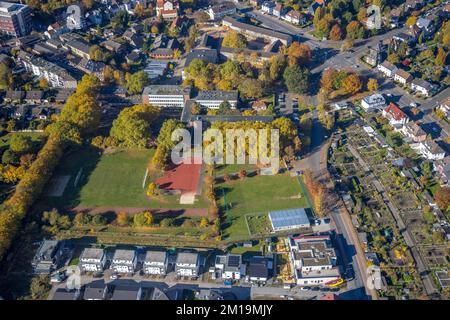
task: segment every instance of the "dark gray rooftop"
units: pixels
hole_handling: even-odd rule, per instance
[[[143,94],[146,95],[190,95],[191,89],[190,87],[186,87],[175,85],[152,85],[144,88]]]
[[[199,100],[225,101],[225,100],[230,101],[237,101],[238,97],[238,91],[236,90],[230,91],[212,90],[209,90],[205,91],[200,91],[193,99],[198,101]]]

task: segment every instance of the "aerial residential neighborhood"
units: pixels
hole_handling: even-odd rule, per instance
[[[208,300],[236,301],[377,300],[450,300],[450,3],[443,0],[349,1],[337,0],[92,0],[15,1],[0,1],[0,300],[140,300],[179,301]]]

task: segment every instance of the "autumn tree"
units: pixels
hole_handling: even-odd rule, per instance
[[[417,20],[417,17],[412,15],[408,17],[405,23],[406,26],[410,27],[416,24]]]
[[[207,218],[203,217],[200,222],[200,226],[201,228],[205,228],[209,226],[209,222]]]
[[[331,29],[330,34],[329,36],[331,40],[336,41],[342,40],[343,36],[341,26],[340,28],[339,24],[335,24]]]
[[[0,63],[0,90],[4,90],[10,88],[12,88],[11,87],[13,83],[13,75],[11,69],[4,63]]]
[[[145,71],[141,70],[133,74],[128,78],[127,85],[127,89],[128,93],[133,94],[141,94],[145,86],[149,84],[150,83],[150,79]]]
[[[362,88],[362,84],[360,79],[358,75],[354,74],[350,74],[344,79],[343,84],[343,89],[344,89],[346,93],[353,94],[358,93]]]
[[[310,74],[311,76],[310,70],[296,65],[294,65],[286,68],[284,72],[283,76],[286,86],[290,92],[300,94],[304,94],[308,92],[309,88]]]
[[[147,104],[145,105],[136,105],[131,107],[125,108],[120,112],[118,117],[114,121],[110,133],[111,136],[116,138],[119,142],[128,147],[144,147],[150,139],[151,135],[150,127],[159,115],[159,108]]]
[[[118,225],[124,227],[129,225],[130,219],[129,215],[125,212],[122,211],[122,212],[117,213],[117,215],[116,220]]]
[[[298,65],[304,65],[308,64],[311,60],[312,56],[312,51],[310,47],[306,44],[301,43],[297,42],[293,42],[289,47],[287,51],[288,62],[289,66]]]
[[[435,64],[438,66],[444,66],[446,62],[447,55],[444,49],[440,47],[441,48],[438,48],[437,54],[435,60]]]
[[[449,207],[450,203],[450,188],[448,187],[439,187],[436,191],[434,197],[435,200],[440,209],[443,210],[447,211]]]
[[[378,90],[378,83],[377,79],[371,78],[368,80],[367,87],[369,91],[374,92]]]
[[[234,48],[247,48],[248,42],[247,44],[247,40],[244,35],[241,34],[236,31],[228,31],[223,39],[222,44],[223,47]]]
[[[14,152],[19,154],[23,154],[31,151],[33,147],[33,142],[30,136],[28,136],[16,134],[15,136],[14,134],[10,140],[10,149]]]
[[[76,93],[69,97],[62,111],[59,119],[75,125],[79,128],[82,133],[92,133],[96,131],[100,122],[101,114],[101,110],[96,100],[93,96],[86,94]]]
[[[154,218],[153,214],[149,211],[145,211],[143,212],[137,213],[133,216],[133,220],[134,226],[139,227],[147,226],[151,226],[154,222]]]
[[[365,34],[365,32],[364,28],[359,21],[352,21],[347,25],[346,30],[347,38],[350,39],[354,40],[355,39],[359,39],[364,38]]]
[[[223,178],[225,182],[227,182],[231,181],[231,177],[229,173],[225,173]]]
[[[284,55],[279,54],[271,57],[269,61],[269,76],[272,81],[274,81],[278,80],[282,77],[284,69],[285,69],[286,65],[286,60],[284,56]]]
[[[155,195],[157,191],[157,187],[156,183],[152,182],[148,185],[147,190],[147,196],[149,196],[150,197]]]
[[[238,175],[241,180],[243,180],[247,175],[247,174],[246,170],[242,169],[240,171],[239,169]]]

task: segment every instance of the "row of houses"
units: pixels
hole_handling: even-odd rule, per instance
[[[200,255],[196,252],[178,252],[175,264],[175,273],[179,276],[195,278],[199,276],[201,264]],[[117,273],[133,273],[137,271],[138,257],[136,250],[116,249],[111,260],[110,269]],[[97,248],[85,248],[80,257],[79,264],[80,269],[85,272],[102,272],[106,266],[107,258],[105,250]],[[168,253],[165,251],[156,251],[148,250],[142,262],[142,269],[145,275],[166,275],[168,271]]]
[[[292,43],[293,39],[290,35],[272,30],[248,24],[237,20],[229,16],[223,17],[222,24],[223,26],[230,29],[241,33],[251,38],[261,38],[267,41],[272,42],[280,41],[283,45],[288,46]]]
[[[199,91],[195,96],[191,87],[187,87],[175,85],[152,85],[144,88],[142,99],[144,103],[162,107],[171,107],[184,108],[188,101],[196,102],[201,106],[207,108],[218,108],[224,101],[228,101],[233,108],[237,107],[238,99],[238,91],[234,90],[230,91],[210,90],[206,91]]]
[[[405,86],[409,86],[411,90],[424,96],[428,97],[432,95],[436,92],[436,86],[425,80],[417,78],[414,78],[411,74],[404,70],[398,68],[393,64],[386,60],[378,65],[377,68],[382,74],[388,78],[390,78],[399,83]]]
[[[387,119],[394,130],[404,135],[410,141],[410,146],[426,159],[431,160],[442,160],[446,155],[444,150],[435,142],[427,138],[427,135],[420,125],[413,121],[411,121],[404,111],[400,107],[393,103],[387,105],[386,100],[382,94],[373,94],[362,99],[361,106],[366,112],[381,111],[383,117]]]
[[[303,25],[307,23],[308,19],[306,15],[297,11],[293,10],[289,10],[284,7],[282,3],[278,3],[271,1],[266,1],[262,3],[261,10],[266,13],[274,16],[284,20],[291,23],[299,25]]]
[[[24,51],[20,51],[17,58],[18,60],[28,72],[32,73],[35,77],[46,79],[50,86],[54,87],[71,88],[76,88],[77,84],[76,80],[68,71],[61,67],[51,62],[39,57],[35,56]]]
[[[450,185],[450,158],[439,144],[433,140],[428,138],[426,133],[417,122],[411,121],[405,113],[397,106],[391,103],[390,105],[383,110],[383,116],[389,120],[389,123],[395,128],[393,129],[399,132],[406,138],[406,142],[409,143],[410,147],[424,158],[432,162],[433,168],[443,185]],[[449,99],[447,99],[438,105],[438,109],[444,110],[448,110],[450,103]]]
[[[62,88],[57,90],[51,94],[49,91],[35,90],[28,91],[16,90],[7,90],[3,99],[4,104],[20,104],[24,103],[32,105],[36,105],[40,104],[47,103],[51,100],[58,103],[62,103],[66,102],[67,98],[73,93],[75,89],[68,89]]]
[[[156,287],[149,287],[143,288],[139,283],[123,284],[118,284],[106,283],[102,280],[98,280],[87,284],[78,290],[70,290],[63,288],[56,289],[52,296],[52,300],[131,300],[171,300],[166,292]]]
[[[223,18],[228,15],[232,15],[236,13],[237,11],[236,6],[231,2],[225,1],[208,9],[208,14],[211,20],[216,20],[216,21]]]
[[[242,255],[236,254],[228,254],[224,255],[216,255],[214,262],[214,266],[209,269],[212,279],[223,279],[227,283],[244,279],[248,282],[256,284],[266,284],[269,279],[273,274],[273,261],[272,257],[256,256],[251,257],[247,264],[243,262]]]

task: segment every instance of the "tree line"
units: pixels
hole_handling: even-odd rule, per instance
[[[21,223],[27,212],[39,197],[67,148],[73,145],[80,144],[83,138],[96,131],[99,125],[101,112],[100,108],[96,102],[96,97],[97,91],[100,85],[98,79],[93,76],[84,76],[79,83],[76,91],[68,100],[62,111],[58,120],[54,123],[48,126],[46,130],[47,140],[45,144],[37,155],[36,159],[31,165],[18,184],[13,195],[2,204],[0,208],[0,260],[2,260],[21,226]]]

